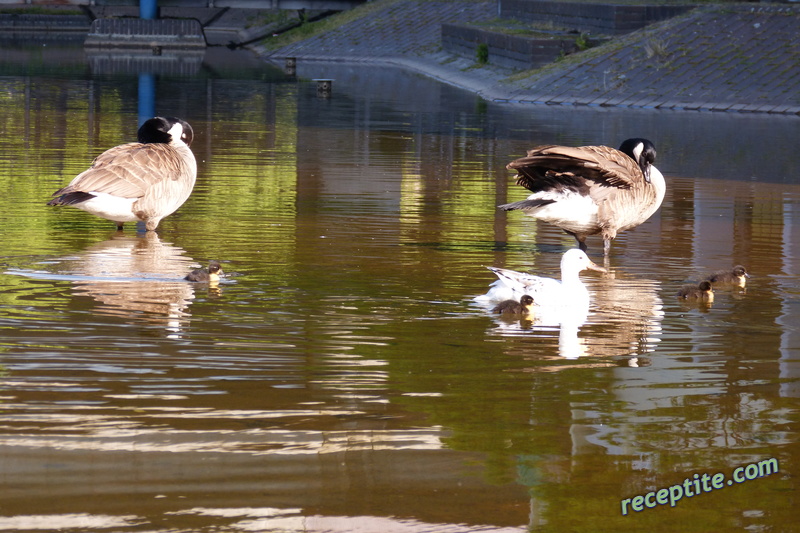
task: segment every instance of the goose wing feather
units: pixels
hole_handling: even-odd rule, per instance
[[[182,173],[180,159],[174,156],[175,149],[167,144],[155,144],[128,143],[109,149],[94,160],[90,168],[75,177],[68,186],[57,191],[54,196],[72,192],[97,192],[125,198],[142,198],[150,186],[163,181],[177,181]]]
[[[527,156],[511,162],[506,167],[518,171],[518,184],[533,192],[557,189],[567,186],[578,187],[592,185],[585,183],[587,179],[609,187],[624,189],[633,187],[644,180],[644,175],[636,162],[621,151],[607,146],[589,146],[575,147],[547,145],[529,150]]]

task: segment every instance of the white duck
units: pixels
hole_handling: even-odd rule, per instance
[[[95,159],[90,168],[79,174],[66,186],[53,193],[54,198],[47,205],[70,205],[105,219],[116,222],[120,231],[125,222],[143,221],[147,231],[154,231],[162,219],[175,211],[187,200],[193,189],[196,180],[197,168],[195,157],[189,148],[193,138],[193,131],[190,125],[181,119],[170,117],[155,117],[144,122],[137,132],[138,142],[119,145],[104,152]]]
[[[476,297],[478,302],[496,302],[511,299],[518,300],[528,293],[532,298],[536,307],[565,307],[588,308],[589,300],[589,291],[579,278],[579,272],[588,269],[604,272],[607,270],[597,265],[589,259],[585,252],[579,249],[571,249],[563,254],[561,262],[561,280],[552,279],[495,267],[487,267],[498,276],[498,280],[493,283],[487,294]]]
[[[525,214],[542,220],[561,228],[575,237],[580,248],[586,251],[586,236],[601,234],[604,242],[604,255],[608,257],[611,242],[619,232],[635,227],[644,222],[658,210],[664,198],[666,187],[664,177],[653,164],[657,153],[654,146],[648,139],[632,138],[623,142],[619,150],[605,146],[589,146],[573,147],[549,145],[537,147],[529,151],[527,156],[508,163],[507,168],[517,170],[517,184],[533,192],[527,199],[499,206],[503,210],[522,210]]]

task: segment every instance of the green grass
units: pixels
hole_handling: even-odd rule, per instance
[[[268,50],[274,50],[317,35],[334,30],[348,23],[368,16],[372,13],[378,12],[403,0],[376,0],[378,1],[364,3],[350,10],[344,11],[330,17],[314,22],[307,22],[277,36],[266,39],[260,43]]]
[[[289,13],[285,10],[273,10],[275,11],[261,12],[257,15],[252,15],[247,17],[246,27],[249,28],[274,24],[282,24],[289,20]]]

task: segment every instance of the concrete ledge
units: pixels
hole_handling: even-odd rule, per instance
[[[86,56],[91,72],[95,74],[110,75],[122,74],[131,75],[146,73],[174,76],[190,77],[195,75],[200,71],[205,54],[205,50],[199,49],[174,51],[155,56],[150,53],[138,53],[134,50],[128,51],[106,49],[87,51]]]
[[[187,19],[163,19],[147,20],[135,18],[106,18],[93,21],[88,35],[84,44],[85,48],[111,48],[140,49],[153,48],[174,49],[205,48],[206,44],[201,25],[197,20]]]
[[[572,35],[545,37],[540,38],[506,34],[481,29],[464,25],[448,24],[443,24],[441,28],[441,43],[444,50],[475,59],[478,44],[487,44],[489,54],[489,63],[506,68],[524,69],[535,68],[551,63],[560,57],[577,51],[576,36]]]
[[[19,14],[0,14],[0,31],[17,33],[26,32],[53,32],[68,33],[75,32],[86,33],[89,29],[90,25],[90,21],[87,16],[79,15],[41,15]]]
[[[555,26],[602,34],[617,35],[631,32],[653,23],[680,15],[697,6],[691,5],[634,5],[594,4],[574,2],[561,2],[542,0],[502,0],[500,17],[537,22],[552,22]]]

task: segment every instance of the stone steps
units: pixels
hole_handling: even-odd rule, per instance
[[[91,21],[88,16],[82,15],[33,14],[0,14],[0,32],[20,33],[23,32],[38,32],[42,33],[51,32],[73,32],[84,33],[88,31]]]
[[[469,25],[443,24],[441,30],[441,43],[444,50],[467,57],[476,58],[478,47],[483,44],[487,47],[487,62],[500,67],[516,69],[527,69],[540,67],[578,51],[604,42],[608,38],[597,38],[589,39],[580,33],[567,31],[553,32],[549,35],[538,32],[536,36],[530,36],[501,32]]]
[[[569,2],[538,0],[502,0],[500,18],[513,19],[537,23],[548,22],[557,27],[569,28],[588,33],[612,35],[619,35],[632,32],[653,23],[680,15],[694,8],[694,5],[683,4],[663,5],[646,5]]]
[[[638,30],[650,24],[682,14],[695,7],[691,5],[641,5],[593,4],[577,2],[557,2],[541,0],[505,0],[501,3],[500,14],[503,21],[493,23],[494,29],[475,24],[443,24],[441,28],[441,47],[447,52],[475,59],[479,45],[488,48],[488,62],[499,67],[518,69],[538,68],[585,48],[598,45],[616,36]]]
[[[197,20],[189,19],[154,19],[150,20],[135,18],[106,18],[93,20],[84,44],[86,49],[105,48],[154,49],[154,53],[160,53],[161,49],[178,49],[205,48],[206,44],[202,28]]]

